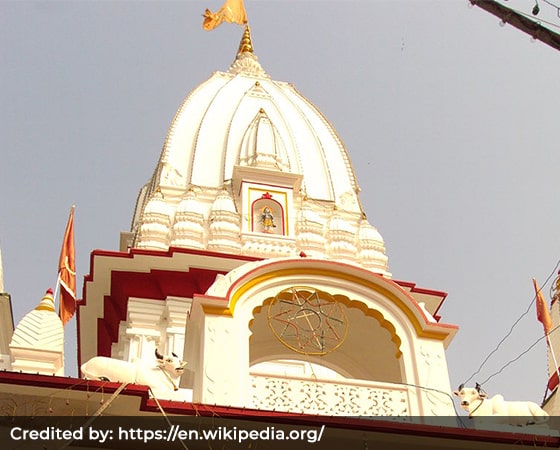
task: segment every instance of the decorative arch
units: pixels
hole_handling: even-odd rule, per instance
[[[391,411],[372,411],[364,406],[365,414],[421,414],[425,409],[423,405],[424,395],[419,391],[412,395],[406,386],[448,384],[448,374],[443,366],[434,375],[419,357],[419,353],[441,357],[446,345],[457,331],[457,326],[438,323],[423,310],[409,292],[395,282],[356,265],[309,258],[283,258],[276,260],[255,261],[233,270],[218,279],[205,295],[194,297],[188,326],[192,330],[206,330],[187,333],[186,354],[192,354],[193,367],[197,364],[204,368],[195,378],[192,397],[198,401],[223,401],[243,403],[251,397],[253,406],[259,405],[259,395],[268,392],[278,393],[267,382],[277,387],[293,381],[296,390],[319,381],[329,385],[331,400],[338,398],[333,390],[341,384],[345,396],[355,387],[365,398],[371,394],[379,397],[381,403],[385,395],[393,396]],[[269,325],[267,309],[278,294],[294,286],[306,286],[329,294],[337,304],[343,307],[349,323],[348,335],[343,344],[325,354],[307,354],[291,350],[275,336]],[[288,370],[283,375],[282,362],[295,360],[331,369],[322,380],[297,377]],[[283,394],[283,400],[293,406],[299,401]],[[272,363],[265,368],[252,369],[257,364],[268,361]]]
[[[291,279],[301,284],[305,280],[316,282],[316,286],[332,286],[338,291],[351,291],[355,293],[355,300],[360,299],[365,305],[371,302],[370,294],[374,294],[377,299],[382,299],[385,305],[391,309],[403,327],[413,329],[416,337],[427,338],[445,342],[446,347],[457,330],[456,326],[429,321],[417,302],[402,288],[396,283],[366,269],[348,264],[332,261],[307,259],[285,259],[281,261],[264,261],[250,267],[247,273],[238,273],[234,280],[230,273],[231,282],[225,294],[224,313],[233,315],[239,303],[243,303],[254,296],[248,294],[270,289],[280,286],[289,287]]]
[[[249,355],[249,365],[253,366],[258,363],[288,360],[300,361],[328,368],[348,378],[387,382],[402,382],[405,378],[402,369],[402,341],[392,323],[386,319],[381,311],[369,307],[360,301],[351,300],[348,296],[340,294],[332,295],[325,291],[308,286],[298,286],[278,291],[274,296],[270,296],[252,310],[252,317],[248,324],[250,332]],[[324,320],[324,328],[320,327],[320,315]],[[290,302],[290,296],[295,294],[295,302]]]
[[[285,212],[283,205],[272,197],[267,191],[262,197],[252,202],[251,207],[251,232],[259,232],[272,235],[286,235]]]

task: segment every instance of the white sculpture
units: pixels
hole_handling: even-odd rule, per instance
[[[154,366],[150,366],[141,361],[133,363],[112,358],[100,356],[92,358],[81,366],[82,375],[87,379],[119,382],[146,385],[150,387],[153,395],[158,398],[169,397],[170,392],[178,390],[179,379],[183,373],[186,362],[181,360],[178,356],[173,353],[165,357],[159,353],[156,348],[155,353],[157,364]]]
[[[546,412],[535,403],[530,401],[507,401],[499,394],[489,398],[477,383],[476,388],[467,388],[462,385],[457,390],[453,391],[454,395],[460,398],[461,402],[461,408],[469,412],[469,417],[473,418],[480,417],[488,418],[492,417],[492,423],[497,423],[505,425],[510,425],[521,426],[543,424],[548,420],[549,416]]]

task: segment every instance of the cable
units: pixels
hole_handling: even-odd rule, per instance
[[[539,25],[545,24],[555,28],[560,28],[560,26],[552,22],[541,19],[537,19],[534,15],[531,15],[523,11],[508,7],[510,10],[538,24]],[[557,9],[557,15],[558,13],[558,7],[549,2],[545,0],[543,0],[544,2]]]
[[[479,367],[463,384],[467,384],[471,379],[481,371],[483,367],[488,361],[493,354],[496,353],[504,341],[510,336],[514,329],[524,316],[528,314],[532,307],[536,299],[536,293],[527,309],[513,324],[509,330],[503,338],[499,341],[497,345],[486,357],[482,362]],[[557,270],[560,265],[560,260],[558,260],[554,268],[548,277],[543,285],[544,286],[548,283],[552,276],[556,274]]]
[[[560,7],[552,3],[551,1],[547,0],[541,0],[545,3],[551,6],[556,9],[557,17],[559,17],[560,19]]]
[[[505,364],[496,372],[491,375],[484,380],[480,385],[484,385],[487,382],[492,378],[500,373],[507,367],[514,362],[518,360],[523,356],[526,354],[536,346],[541,340],[546,339],[546,335],[544,335],[531,344],[526,350],[521,353],[516,357]],[[549,335],[557,329],[560,328],[560,325],[552,329],[549,333]]]
[[[461,417],[458,413],[453,398],[448,392],[433,388],[423,386],[410,383],[400,382],[394,382],[392,383],[397,384],[405,386],[413,387],[421,389],[428,391],[433,391],[438,393],[443,394],[449,398],[455,412],[456,417],[459,421],[461,425],[463,428],[467,428]]]

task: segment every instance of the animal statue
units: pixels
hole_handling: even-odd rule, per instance
[[[150,366],[143,361],[131,362],[118,360],[113,358],[98,356],[92,358],[81,366],[81,370],[83,377],[87,379],[109,381],[146,385],[150,387],[153,395],[158,398],[168,396],[171,391],[177,391],[180,378],[183,373],[186,362],[182,360],[174,353],[165,357],[159,353],[157,349],[155,351],[156,365]]]
[[[492,422],[504,425],[510,425],[521,426],[542,424],[548,421],[549,415],[539,406],[535,403],[530,401],[505,401],[502,395],[496,395],[491,398],[483,391],[478,383],[475,388],[469,388],[462,385],[457,390],[453,391],[454,395],[460,398],[460,402],[461,408],[469,412],[469,417],[473,418],[480,417],[486,418],[493,417]]]

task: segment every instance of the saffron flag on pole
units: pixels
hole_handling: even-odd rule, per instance
[[[536,295],[536,302],[537,316],[538,320],[542,323],[546,334],[548,334],[552,328],[552,321],[548,307],[548,306],[540,289],[535,278],[533,278],[533,283]]]
[[[204,15],[203,28],[207,31],[213,30],[223,22],[236,23],[242,25],[247,23],[247,18],[243,0],[226,0],[223,6],[219,10],[214,13],[207,9],[205,11]]]
[[[59,315],[64,325],[71,319],[75,312],[76,306],[76,276],[75,257],[74,234],[74,206],[72,206],[65,232],[59,260],[58,271],[58,277],[60,285],[60,296]]]

